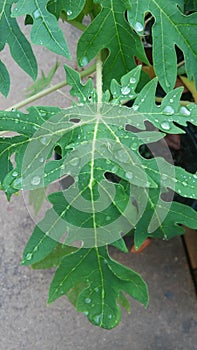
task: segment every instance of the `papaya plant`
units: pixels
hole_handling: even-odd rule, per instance
[[[133,234],[136,250],[140,247],[148,237],[167,240],[184,233],[184,226],[197,229],[197,213],[191,208],[174,200],[174,194],[191,199],[197,198],[197,175],[175,166],[166,142],[166,135],[181,134],[185,132],[182,127],[190,123],[197,126],[197,106],[193,103],[182,100],[183,87],[175,87],[178,69],[176,52],[178,48],[183,54],[184,75],[197,86],[197,45],[196,38],[197,22],[197,1],[169,0],[152,0],[148,1],[130,0],[17,0],[0,0],[0,51],[8,44],[13,59],[35,81],[31,88],[32,96],[13,107],[0,113],[0,185],[8,200],[20,190],[30,191],[30,196],[38,211],[41,199],[50,184],[59,181],[59,191],[54,190],[47,197],[50,207],[41,221],[37,224],[24,250],[22,264],[38,269],[57,268],[49,290],[49,304],[65,294],[77,310],[84,313],[92,324],[109,329],[115,327],[121,319],[121,307],[130,310],[130,302],[126,296],[131,296],[146,307],[148,303],[147,285],[139,274],[114,260],[110,255],[110,246],[127,253],[124,235]],[[60,21],[66,22],[82,32],[77,45],[77,70],[65,63],[66,80],[50,88],[46,88],[59,66],[52,68],[49,76],[37,79],[37,63],[31,44],[41,45],[67,59],[72,59],[65,34],[59,26]],[[46,94],[69,84],[73,103],[69,108],[42,106],[33,106],[33,101]],[[8,96],[10,84],[9,68],[0,60],[0,91],[4,96]],[[145,51],[146,27],[151,18],[153,22],[151,29],[153,64],[149,62]],[[31,27],[30,42],[26,38],[17,20],[22,15],[25,23]],[[154,145],[165,149],[168,157],[155,154]],[[161,98],[157,96],[158,83],[162,88],[165,96]],[[19,110],[31,102],[25,113]],[[146,157],[144,150],[145,145],[151,157]]]

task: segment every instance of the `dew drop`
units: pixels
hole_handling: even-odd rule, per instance
[[[77,157],[74,158],[70,160],[70,164],[73,166],[77,166],[79,163],[79,158],[75,158]]]
[[[34,176],[31,181],[31,184],[37,186],[35,185],[39,185],[41,180],[42,179],[38,176]]]
[[[127,87],[122,87],[121,89],[121,93],[124,95],[128,95],[130,92],[131,91],[129,87],[125,86]]]
[[[29,259],[30,261],[32,257],[32,253],[27,253],[25,257],[25,259],[29,261]]]
[[[14,171],[12,174],[13,178],[14,177],[18,176],[18,172]]]
[[[174,100],[172,98],[169,100],[171,104],[172,102],[173,104]]]
[[[129,162],[129,159],[130,161],[128,154],[123,150],[121,150],[117,152],[117,155],[115,155],[115,159],[116,158],[122,162],[125,163]]]
[[[191,113],[186,107],[182,106],[181,105],[180,112],[180,113],[184,115],[189,116]]]
[[[142,32],[144,28],[144,27],[140,22],[136,22],[136,24],[134,26],[135,31],[140,32]]]
[[[88,58],[87,57],[83,57],[81,60],[81,66],[84,66],[88,64]]]
[[[67,10],[67,15],[70,16],[72,15],[72,11],[71,10]]]
[[[108,319],[112,319],[112,315],[110,313],[108,316]]]
[[[97,286],[95,289],[96,294],[98,291],[99,293],[99,288]]]
[[[83,312],[84,314],[84,315],[88,316],[89,312],[87,311]]]
[[[33,129],[37,131],[38,129],[39,128],[35,125],[34,124]]]
[[[34,20],[35,19],[37,19],[41,17],[41,14],[39,10],[37,8],[33,13]]]
[[[91,299],[90,298],[86,298],[85,301],[86,304],[90,304],[91,303]]]
[[[133,178],[133,174],[130,172],[126,172],[125,176],[130,180]]]
[[[108,215],[106,218],[106,221],[110,221],[111,219],[110,215],[109,217]]]
[[[167,180],[167,175],[166,174],[162,174],[161,177],[161,178],[163,181]]]
[[[136,82],[136,78],[132,77],[130,79],[130,83],[133,84],[137,83]]]
[[[183,186],[187,186],[187,183],[184,181],[182,182]]]
[[[196,180],[197,178],[197,174],[194,174],[193,176]]]
[[[102,314],[101,314],[94,316],[93,321],[94,319],[95,324],[97,324],[97,325],[101,322],[102,318]]]
[[[40,163],[43,163],[44,162],[44,158],[42,157],[40,157],[39,160]]]
[[[14,181],[13,185],[16,186],[20,185],[22,182],[22,178],[19,178],[15,180]]]
[[[48,141],[48,137],[42,137],[44,138],[40,138],[42,139],[40,140],[43,145],[46,145],[47,144],[49,140]]]
[[[169,115],[173,115],[174,113],[174,109],[170,106],[166,106],[164,109],[164,113],[168,114]]]
[[[166,121],[162,122],[161,125],[162,129],[166,130],[170,130],[170,124]]]
[[[132,109],[135,111],[137,111],[139,108],[139,106],[137,105],[133,105]]]

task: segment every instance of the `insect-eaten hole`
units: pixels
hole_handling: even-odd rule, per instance
[[[69,121],[73,123],[78,123],[82,120],[79,118],[70,118]]]
[[[120,177],[111,172],[105,172],[104,174],[104,178],[105,177],[107,181],[114,183],[119,183],[121,179]]]

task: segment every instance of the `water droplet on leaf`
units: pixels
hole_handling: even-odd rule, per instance
[[[135,111],[137,111],[139,108],[139,106],[137,105],[133,105],[132,109]]]
[[[170,124],[166,121],[165,121],[161,123],[161,127],[165,130],[170,130]]]
[[[140,22],[136,22],[136,24],[134,26],[135,31],[140,32],[142,32],[144,28],[144,27]]]
[[[40,163],[43,163],[44,162],[44,158],[42,157],[40,157],[39,160]]]
[[[133,178],[133,174],[130,172],[126,172],[125,176],[130,180]]]
[[[70,16],[72,15],[72,11],[71,10],[67,10],[67,15]]]
[[[85,301],[86,304],[90,304],[91,303],[91,299],[90,298],[86,298]]]
[[[13,178],[14,177],[18,176],[18,172],[14,171],[12,174]]]
[[[25,259],[29,261],[29,259],[30,261],[32,257],[32,253],[27,253],[25,257]]]
[[[121,93],[124,95],[128,95],[130,92],[131,91],[129,87],[125,86],[127,87],[122,87],[121,89]]]
[[[88,58],[87,57],[83,57],[81,60],[81,66],[84,66],[88,64]]]
[[[170,106],[166,106],[163,111],[165,111],[163,112],[169,115],[173,115],[174,113],[174,109]]]
[[[31,184],[37,186],[35,185],[39,185],[41,180],[42,179],[38,176],[34,176],[32,180],[31,179]]]
[[[191,113],[186,107],[182,106],[181,105],[180,112],[180,113],[184,115],[189,116]]]
[[[130,79],[130,83],[133,84],[137,83],[136,82],[136,78],[135,77],[131,77]]]
[[[37,8],[33,13],[34,20],[35,19],[37,19],[41,17],[41,14],[39,10]]]
[[[71,158],[70,163],[71,165],[76,166],[79,164],[79,158],[76,158],[76,157],[72,159]]]
[[[94,319],[95,324],[97,324],[97,325],[101,322],[102,318],[102,314],[101,314],[94,316],[93,321]]]

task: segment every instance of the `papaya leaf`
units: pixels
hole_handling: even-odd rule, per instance
[[[77,55],[79,65],[84,66],[90,62],[102,49],[109,49],[109,54],[104,64],[103,68],[104,90],[108,89],[111,81],[113,78],[120,79],[122,75],[123,75],[136,66],[134,56],[136,56],[142,61],[148,64],[141,40],[135,32],[131,28],[125,19],[125,12],[129,7],[129,1],[125,1],[121,0],[117,2],[116,0],[102,0],[96,2],[100,3],[102,8],[100,12],[84,32],[78,42]]]
[[[11,17],[11,8],[14,1],[6,0],[0,2],[0,31],[1,35],[0,46],[0,52],[4,49],[6,42],[9,46],[11,55],[16,62],[31,78],[35,80],[37,75],[37,63],[30,44],[24,35],[21,31],[17,23],[16,19]],[[4,64],[0,61],[0,90],[6,97],[9,91],[10,81],[8,72]]]
[[[83,283],[80,292],[74,302],[77,310],[84,312],[87,316],[90,322],[98,326],[109,329],[113,328],[119,323],[121,316],[120,308],[117,304],[120,294],[122,290],[134,298],[145,306],[147,306],[148,301],[147,286],[141,277],[135,272],[127,268],[111,259],[105,247],[100,248],[84,249],[83,248],[63,258],[61,263],[56,272],[50,287],[49,296],[49,303],[50,303],[62,295],[66,294],[77,285],[78,286]],[[84,280],[86,284],[84,287]]]
[[[31,86],[26,89],[27,95],[25,96],[29,97],[34,95],[38,93],[47,87],[51,82],[60,64],[61,63],[57,62],[56,63],[51,69],[47,76],[45,76],[43,69],[41,72],[41,78],[37,79]]]
[[[135,247],[138,249],[147,237],[160,238],[167,240],[171,238],[175,237],[184,233],[184,228],[179,225],[183,225],[193,229],[197,229],[197,214],[195,210],[190,207],[180,203],[175,202],[169,203],[164,201],[160,198],[158,198],[158,193],[154,190],[150,190],[149,193],[145,190],[142,191],[145,191],[148,199],[147,204],[146,210],[144,214],[138,222],[136,226],[134,237]],[[156,228],[152,233],[151,224],[152,219],[152,224]],[[163,216],[163,212],[167,212],[165,218]]]
[[[43,45],[50,50],[58,54],[70,59],[71,58],[70,54],[69,49],[65,40],[64,35],[58,24],[57,20],[54,15],[47,11],[46,6],[48,0],[29,0],[28,2],[23,0],[19,0],[16,5],[12,12],[12,17],[22,16],[28,14],[33,18],[33,23],[31,33],[31,39],[32,43],[39,45]]]
[[[153,46],[153,55],[154,69],[161,85],[166,92],[168,92],[175,87],[177,72],[177,61],[176,57],[175,44],[181,49],[184,54],[185,64],[187,75],[190,81],[193,77],[197,87],[196,58],[197,60],[197,46],[195,38],[195,27],[197,30],[197,12],[187,16],[180,10],[183,10],[183,6],[177,6],[178,1],[162,0],[155,1],[155,0],[146,1],[134,0],[130,0],[132,9],[128,11],[128,18],[129,22],[139,35],[143,35],[144,13],[149,12],[153,15],[155,20],[152,28]]]

